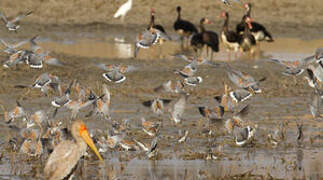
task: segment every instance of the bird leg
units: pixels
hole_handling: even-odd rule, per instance
[[[211,51],[211,59],[209,60],[213,61],[213,51]]]
[[[180,36],[181,46],[181,50],[184,50],[184,37],[182,36]]]
[[[229,51],[227,51],[228,61],[231,61],[231,52]]]
[[[121,16],[121,21],[124,26],[124,22],[125,16]]]
[[[297,81],[297,77],[295,76],[293,76],[294,84],[294,86],[297,86],[298,82]]]
[[[158,48],[159,52],[158,50],[158,55],[159,59],[162,59],[162,46],[159,46]]]
[[[235,60],[239,59],[238,58],[238,53],[239,52],[235,51],[234,56]]]
[[[189,40],[189,37],[186,37],[186,49],[190,48],[189,47],[189,42],[190,44]]]

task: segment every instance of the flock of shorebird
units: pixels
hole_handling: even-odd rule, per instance
[[[134,138],[126,137],[125,131],[129,128],[127,121],[121,123],[113,122],[112,127],[106,136],[95,137],[97,141],[93,142],[84,122],[77,120],[80,111],[87,108],[91,110],[85,117],[96,116],[102,119],[112,122],[110,111],[111,95],[106,84],[102,85],[101,94],[97,95],[90,87],[82,86],[76,79],[65,86],[56,75],[44,72],[27,85],[15,85],[16,88],[38,88],[46,97],[50,91],[58,95],[50,102],[54,110],[52,114],[48,114],[46,110],[41,110],[29,113],[18,100],[14,109],[8,110],[1,104],[4,114],[4,124],[12,131],[18,134],[10,139],[9,143],[12,150],[21,152],[30,156],[42,156],[45,152],[50,153],[44,169],[44,177],[51,179],[62,179],[70,175],[80,158],[86,154],[88,145],[102,162],[103,160],[100,154],[112,149],[120,148],[124,150],[145,151],[148,158],[154,158],[158,153],[158,141],[161,137],[160,133],[161,123],[141,118],[142,131],[152,138],[151,144],[146,144]],[[223,125],[237,146],[244,146],[250,144],[255,136],[257,125],[245,122],[243,118],[248,112],[248,105],[237,111],[239,103],[245,101],[255,95],[262,92],[259,84],[267,78],[255,78],[248,74],[231,67],[230,63],[220,62],[215,62],[201,56],[198,52],[197,56],[191,57],[184,55],[174,55],[190,63],[181,69],[175,70],[175,74],[182,76],[182,80],[174,81],[170,80],[153,89],[156,93],[163,92],[179,94],[180,96],[167,111],[164,106],[173,100],[157,98],[141,103],[145,106],[151,108],[152,112],[159,116],[167,115],[176,125],[181,123],[189,95],[184,88],[188,86],[196,87],[203,82],[203,78],[195,75],[200,65],[207,65],[217,68],[221,67],[226,71],[228,78],[237,88],[232,88],[225,84],[224,95],[214,97],[217,103],[212,107],[198,106],[199,113],[210,122],[215,121],[222,121],[225,112],[232,112],[232,116],[228,119],[223,121]],[[251,20],[250,16],[251,4],[247,3],[243,5],[247,10],[237,28],[236,32],[228,30],[229,15],[226,11],[220,15],[225,18],[225,22],[220,37],[227,51],[253,51],[255,44],[262,40],[273,41],[272,37],[262,25]],[[270,60],[280,64],[286,68],[283,74],[296,77],[306,70],[308,74],[305,78],[311,87],[315,89],[315,95],[309,109],[314,117],[320,116],[319,108],[323,93],[321,89],[323,78],[323,48],[318,48],[312,56],[294,61],[287,61],[276,59]],[[9,54],[9,59],[3,63],[3,68],[13,68],[21,64],[25,64],[31,68],[41,69],[46,64],[64,67],[64,63],[53,57],[36,42],[38,36],[14,44],[10,44],[2,40],[1,41],[6,48],[4,52]],[[200,22],[200,33],[193,24],[188,21],[181,19],[181,7],[177,7],[178,17],[174,24],[174,30],[180,35],[182,40],[186,39],[196,52],[204,47],[210,47],[216,53],[219,49],[218,35],[214,32],[205,30],[204,25],[211,22],[206,18],[202,18]],[[148,48],[165,40],[171,40],[164,28],[154,23],[155,13],[152,9],[151,14],[151,21],[148,28],[139,36],[135,46],[135,57],[137,57],[140,48]],[[110,83],[121,83],[126,80],[125,74],[136,70],[136,67],[125,65],[97,64],[97,68],[107,71],[101,75]],[[1,16],[9,31],[16,31],[21,27],[17,24],[22,18],[31,14],[33,12],[27,12],[9,21],[2,13]],[[61,125],[64,123],[55,120],[56,115],[63,109],[71,110],[70,125],[69,130]],[[277,132],[268,135],[268,140],[272,145],[276,146],[284,139],[283,126]],[[186,130],[178,140],[178,143],[184,143],[190,131]],[[16,119],[22,119],[26,126],[21,128],[13,124]],[[18,50],[18,48],[26,43],[30,43],[30,49]],[[298,125],[298,139],[302,139],[302,126]],[[114,17],[125,16],[122,10],[118,11]],[[129,11],[133,1],[129,0],[125,6]],[[207,159],[216,158],[212,154],[208,154]],[[209,134],[213,133],[209,128]],[[100,147],[98,150],[95,144]]]

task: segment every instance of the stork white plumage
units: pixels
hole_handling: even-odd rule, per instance
[[[134,0],[129,0],[121,6],[120,7],[114,15],[114,16],[112,17],[117,18],[121,17],[122,24],[124,22],[124,18],[128,12],[132,7],[132,1]]]

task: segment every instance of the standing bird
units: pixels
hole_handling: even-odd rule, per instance
[[[150,121],[146,121],[145,118],[142,117],[141,120],[142,130],[147,134],[150,136],[157,136],[155,135],[159,132],[160,124],[155,122]]]
[[[233,112],[234,108],[236,107],[236,103],[235,103],[233,98],[229,95],[230,87],[229,88],[227,84],[224,84],[224,94],[219,96],[215,96],[214,98],[218,104],[219,104],[224,107],[224,111],[227,112]]]
[[[17,31],[20,27],[20,25],[18,25],[20,20],[26,16],[30,15],[33,12],[31,11],[28,12],[24,14],[22,14],[10,20],[7,19],[5,15],[0,12],[0,15],[2,19],[9,31],[13,31],[17,32]]]
[[[184,44],[184,39],[185,37],[187,44],[187,48],[188,46],[189,41],[188,41],[190,36],[198,33],[198,31],[194,24],[188,21],[181,19],[181,7],[179,6],[178,5],[176,9],[178,14],[177,19],[174,24],[173,27],[176,32],[181,36],[181,45],[183,48]]]
[[[244,33],[239,36],[239,39],[240,51],[243,52],[249,51],[251,55],[254,55],[256,43],[256,39],[255,38],[250,32],[250,31],[252,28],[251,22],[251,18],[245,16],[244,21]]]
[[[95,98],[97,99],[93,104],[94,108],[93,112],[90,112],[89,117],[94,111],[94,113],[107,120],[110,120],[111,118],[110,112],[111,96],[110,92],[106,84],[103,84],[103,95],[101,97]]]
[[[252,141],[254,137],[256,132],[256,128],[250,126],[246,126],[246,127],[235,129],[234,130],[233,135],[234,133],[235,144],[238,146],[243,146],[248,144]]]
[[[256,41],[264,41],[264,40],[268,42],[272,42],[274,41],[271,35],[266,29],[264,26],[259,23],[255,22],[251,22],[252,27],[250,30],[252,35],[254,36]],[[236,30],[238,34],[242,34],[244,31],[244,19],[247,17],[251,18],[251,5],[250,3],[246,3],[245,2],[244,7],[247,11],[245,15],[243,17],[241,22],[236,26]]]
[[[151,9],[151,19],[148,27],[147,29],[148,31],[151,27],[160,31],[166,34],[166,32],[163,26],[159,24],[155,24],[155,13],[154,9]]]
[[[229,30],[229,13],[227,12],[222,12],[221,17],[225,18],[225,21],[221,32],[221,36],[220,36],[223,43],[228,53],[228,57],[229,61],[231,60],[231,56],[230,51],[232,51],[232,49],[235,53],[235,60],[237,57],[237,53],[239,49],[239,41],[238,43],[239,38],[238,34],[236,32]]]
[[[122,17],[121,18],[122,24],[124,21],[124,19],[129,10],[131,10],[132,6],[132,4],[133,0],[129,0],[121,6],[120,7],[116,12],[113,17],[116,18]]]
[[[204,45],[208,46],[207,47],[207,57],[208,55],[208,47],[211,47],[212,51],[211,52],[211,61],[213,58],[213,52],[218,52],[219,50],[219,42],[217,33],[216,33],[212,31],[206,31],[204,25],[207,24],[211,24],[211,20],[210,22],[209,19],[205,18],[202,18],[200,21],[200,33],[193,35],[192,39],[191,40],[191,44],[193,47],[196,53],[197,53],[198,49],[201,49],[200,55],[202,53]]]
[[[103,160],[97,149],[94,144],[88,132],[85,124],[81,120],[77,120],[72,123],[71,130],[72,135],[75,140],[66,140],[61,142],[56,146],[54,150],[50,155],[46,163],[44,170],[44,175],[46,179],[54,180],[55,179],[62,179],[66,177],[70,174],[72,170],[77,164],[80,158],[85,154],[87,149],[87,145],[92,149],[100,160],[103,161]]]

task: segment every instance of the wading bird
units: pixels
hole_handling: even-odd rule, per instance
[[[72,123],[71,132],[74,140],[66,140],[61,142],[56,146],[54,150],[50,155],[46,163],[44,170],[44,174],[45,178],[51,180],[62,179],[66,177],[71,173],[73,169],[77,164],[80,158],[85,154],[87,149],[87,145],[92,149],[100,160],[100,161],[104,161],[103,160],[97,149],[94,144],[88,132],[85,124],[81,120],[77,120]]]

